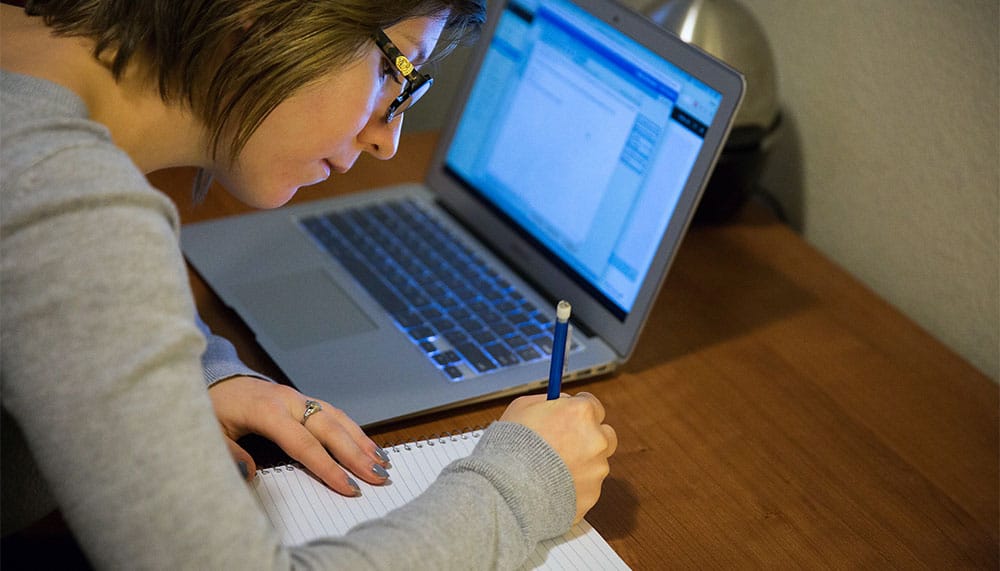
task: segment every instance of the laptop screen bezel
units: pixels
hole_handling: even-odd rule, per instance
[[[706,131],[704,140],[643,284],[638,291],[630,311],[623,316],[595,298],[593,287],[579,281],[561,264],[553,261],[547,253],[538,249],[511,220],[487,204],[447,167],[447,157],[465,106],[502,14],[511,0],[489,2],[487,23],[470,60],[450,114],[447,118],[428,172],[426,183],[447,209],[520,274],[527,277],[540,293],[553,301],[567,298],[573,305],[574,319],[599,336],[624,360],[630,356],[647,317],[688,227],[711,170],[719,156],[745,89],[745,81],[740,73],[694,46],[690,45],[628,8],[607,0],[571,0],[578,6],[618,30],[718,92],[722,96],[717,111]]]

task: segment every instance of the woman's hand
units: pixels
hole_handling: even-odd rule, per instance
[[[546,400],[546,395],[536,395],[521,397],[512,402],[501,417],[502,420],[520,423],[537,432],[561,457],[571,473],[576,491],[576,516],[573,523],[579,522],[596,503],[601,493],[601,486],[609,471],[608,459],[617,449],[617,437],[613,428],[604,423],[605,411],[599,400],[590,393],[582,392],[574,396],[563,394],[560,399]]]
[[[237,462],[246,462],[248,477],[252,477],[255,469],[252,459],[235,441],[246,434],[255,433],[270,439],[334,490],[348,496],[358,495],[359,491],[356,483],[341,466],[367,482],[374,484],[382,484],[387,480],[388,457],[346,414],[324,401],[317,400],[322,409],[303,419],[307,398],[293,388],[251,377],[240,376],[221,381],[211,386],[209,392],[216,415],[229,442],[230,450]]]

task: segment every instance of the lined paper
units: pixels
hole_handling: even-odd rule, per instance
[[[348,498],[331,491],[308,472],[297,465],[287,465],[259,470],[251,487],[285,545],[299,545],[320,537],[343,535],[358,523],[379,517],[415,498],[434,481],[446,465],[471,453],[481,431],[471,431],[393,446],[388,449],[393,468],[391,484],[376,487],[359,480],[362,497]],[[629,569],[606,541],[585,520],[573,526],[564,536],[541,542],[524,565],[524,569],[590,570]]]

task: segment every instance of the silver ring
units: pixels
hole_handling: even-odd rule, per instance
[[[309,417],[314,414],[323,410],[321,405],[318,401],[314,400],[306,400],[305,405],[305,409],[302,418],[301,422],[304,426]]]

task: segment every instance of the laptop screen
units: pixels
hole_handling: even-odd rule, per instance
[[[612,314],[623,320],[631,310],[699,152],[706,131],[721,101],[721,94],[566,0],[523,0],[510,3],[502,15],[445,158],[446,169],[550,257],[585,288],[595,294]]]

